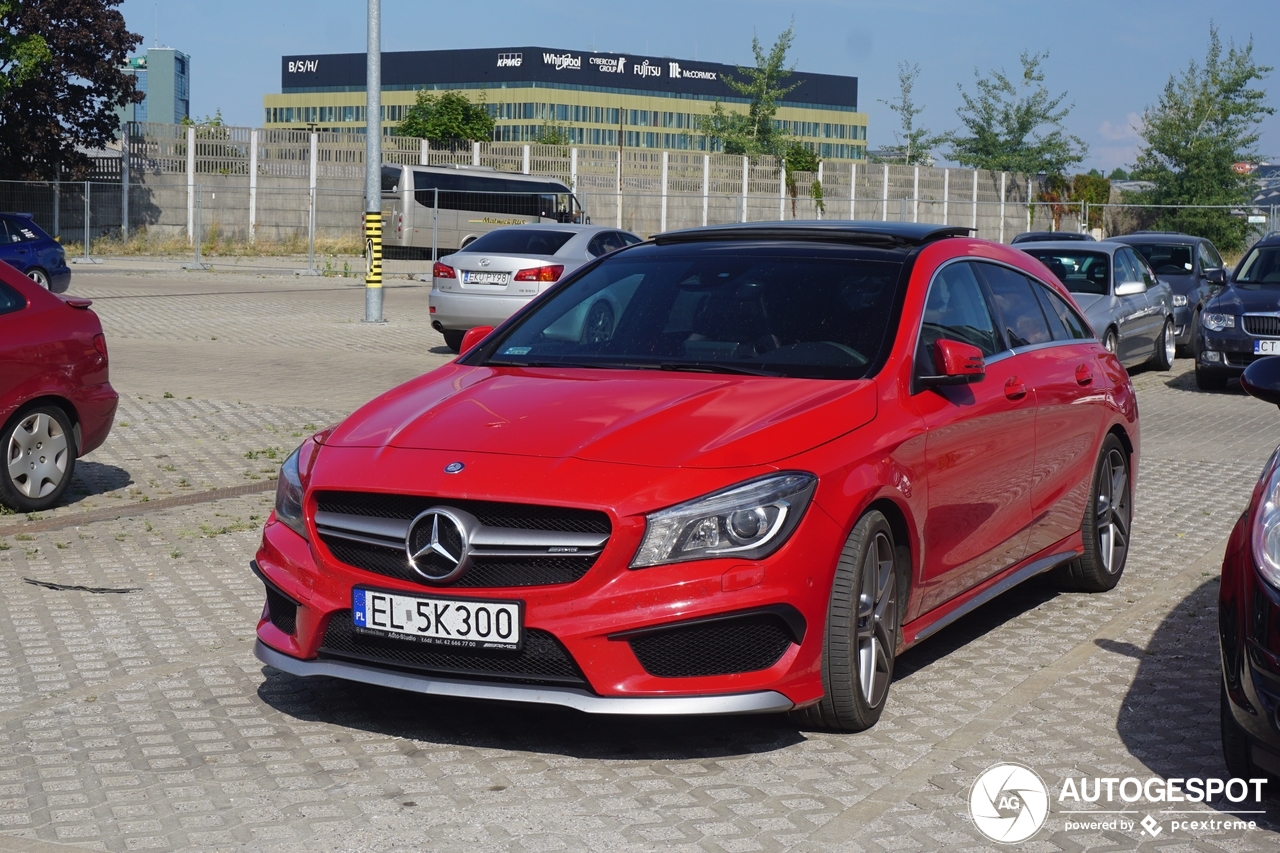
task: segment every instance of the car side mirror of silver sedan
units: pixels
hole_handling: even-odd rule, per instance
[[[1143,294],[1147,289],[1145,283],[1140,281],[1131,281],[1118,284],[1115,289],[1115,296],[1120,297]]]

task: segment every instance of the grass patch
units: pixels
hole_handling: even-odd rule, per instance
[[[206,227],[201,244],[201,255],[209,257],[257,257],[303,255],[309,250],[305,230],[288,239],[276,241],[262,239],[252,242],[242,237],[230,236],[224,233],[219,222],[215,220]],[[184,233],[164,234],[146,229],[132,229],[127,240],[118,235],[102,237],[91,241],[91,254],[103,256],[191,256],[194,250]],[[339,256],[363,256],[364,240],[354,227],[351,234],[338,238],[316,236],[315,245],[316,256],[328,258],[327,274],[335,275],[351,274],[351,267],[344,265],[342,270],[338,270]],[[64,246],[68,258],[84,254],[83,243],[67,242]]]

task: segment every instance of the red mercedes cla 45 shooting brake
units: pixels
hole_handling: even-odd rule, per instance
[[[694,714],[795,711],[809,724],[845,730],[871,727],[884,709],[896,655],[1025,579],[1052,570],[1069,587],[1098,592],[1115,586],[1125,565],[1139,437],[1133,386],[1046,267],[1020,251],[968,237],[966,228],[853,222],[740,225],[669,233],[590,263],[491,333],[473,329],[457,361],[382,395],[338,425],[307,440],[286,460],[255,566],[268,591],[255,650],[262,662],[294,675],[335,677],[432,694],[558,704],[599,713]],[[608,329],[584,322],[602,299],[618,307]]]

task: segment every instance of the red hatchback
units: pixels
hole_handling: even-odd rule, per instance
[[[30,512],[50,508],[63,496],[72,479],[76,459],[102,445],[111,427],[119,398],[109,383],[107,349],[99,319],[89,308],[90,300],[54,295],[7,264],[0,261],[0,425],[0,447],[5,451],[5,468],[0,480],[0,503],[17,511]]]
[[[276,669],[303,676],[323,675],[441,695],[561,704],[590,712],[676,714],[796,711],[810,724],[855,731],[874,724],[885,704],[896,655],[1025,579],[1052,570],[1069,587],[1100,592],[1116,585],[1125,563],[1139,440],[1136,399],[1126,371],[1102,346],[1049,270],[1020,251],[968,237],[965,229],[904,223],[758,223],[670,233],[599,259],[549,291],[453,363],[384,394],[341,423],[310,438],[286,461],[255,566],[268,591],[255,653]],[[597,335],[582,320],[601,299],[620,307],[609,335]]]

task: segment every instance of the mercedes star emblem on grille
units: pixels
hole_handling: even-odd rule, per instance
[[[462,519],[446,509],[436,507],[422,512],[411,523],[405,538],[406,552],[410,565],[416,572],[429,581],[440,584],[450,583],[458,579],[471,565],[470,544],[466,525]]]

